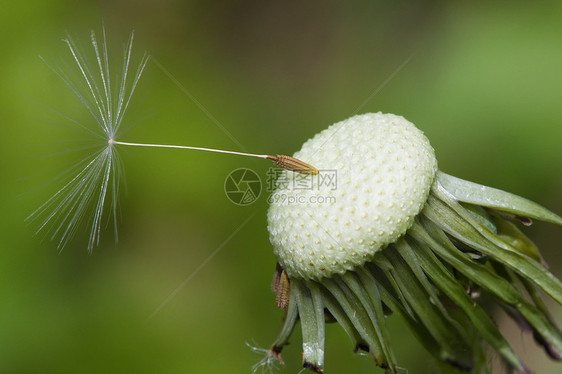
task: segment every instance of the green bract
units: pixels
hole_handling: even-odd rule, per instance
[[[562,283],[547,270],[537,248],[518,228],[518,222],[529,224],[531,218],[562,225],[562,218],[530,201],[508,193],[462,180],[438,171],[433,151],[424,135],[401,116],[377,113],[357,116],[336,124],[312,138],[293,156],[319,169],[319,175],[305,175],[289,172],[279,179],[268,214],[268,229],[278,265],[273,284],[279,306],[285,309],[284,324],[277,339],[260,365],[266,365],[279,356],[299,318],[301,322],[303,341],[303,366],[317,372],[323,372],[324,356],[324,325],[326,320],[336,320],[351,337],[356,351],[368,351],[379,366],[392,373],[398,369],[385,325],[385,317],[393,313],[402,317],[415,335],[435,358],[462,370],[481,373],[487,371],[486,343],[495,350],[509,371],[529,372],[514,352],[490,317],[491,307],[501,307],[521,325],[532,330],[535,339],[552,359],[561,360],[562,337],[538,295],[540,289],[562,305]],[[495,305],[479,306],[478,293],[486,293]],[[331,173],[337,180],[336,186],[321,178]]]

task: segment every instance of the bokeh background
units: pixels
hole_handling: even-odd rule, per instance
[[[423,129],[435,147],[441,169],[457,176],[519,193],[562,214],[562,2],[506,2],[278,1],[5,1],[0,2],[0,371],[4,373],[88,373],[111,372],[162,373],[248,373],[259,358],[245,343],[268,348],[280,325],[281,312],[275,308],[269,286],[275,263],[266,231],[266,193],[250,206],[232,205],[223,192],[224,179],[234,168],[249,167],[266,180],[267,161],[176,150],[121,149],[128,187],[122,194],[118,246],[109,228],[91,256],[86,250],[86,228],[59,254],[54,243],[33,235],[35,226],[25,224],[23,219],[60,187],[60,180],[46,185],[59,172],[56,168],[76,160],[66,141],[74,135],[67,121],[53,110],[83,122],[92,120],[76,99],[42,60],[72,63],[61,40],[68,32],[86,49],[90,30],[105,24],[114,61],[119,63],[121,46],[132,29],[136,30],[134,54],[147,51],[247,149],[257,153],[294,153],[306,139],[327,126],[358,112],[380,111],[401,114]],[[152,60],[146,68],[125,121],[130,130],[120,140],[180,144],[241,150]],[[350,342],[340,327],[331,324],[327,330],[326,367],[328,373],[382,373],[368,357],[354,357]],[[436,365],[396,317],[389,320],[398,361],[412,373],[433,373]],[[537,373],[560,373],[562,365],[555,365],[500,313],[496,318],[519,353]],[[539,244],[554,273],[562,278],[562,229],[538,222],[528,233]],[[300,332],[296,332],[285,352],[282,373],[300,372]],[[557,320],[562,323],[562,309],[550,303]]]

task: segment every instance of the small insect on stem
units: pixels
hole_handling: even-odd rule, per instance
[[[276,268],[272,282],[271,288],[273,293],[276,294],[276,298],[275,303],[278,308],[283,309],[287,309],[289,301],[290,293],[290,282],[288,276],[278,262]]]

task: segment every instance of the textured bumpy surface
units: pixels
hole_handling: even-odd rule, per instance
[[[437,164],[433,149],[421,131],[403,117],[390,114],[375,113],[355,116],[331,126],[307,141],[294,157],[314,166],[320,171],[318,175],[305,175],[287,171],[279,177],[275,192],[271,195],[268,216],[268,228],[274,252],[280,264],[291,277],[307,279],[317,279],[350,270],[369,261],[376,252],[398,239],[409,229],[415,216],[420,212],[427,198],[437,170]]]

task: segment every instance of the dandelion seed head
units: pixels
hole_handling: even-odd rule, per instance
[[[562,218],[537,204],[513,194],[453,177],[439,171],[432,148],[423,133],[402,117],[379,113],[355,116],[331,126],[307,141],[295,156],[318,167],[320,177],[324,170],[337,170],[337,200],[322,204],[310,204],[299,197],[326,192],[329,188],[298,188],[297,184],[279,183],[274,194],[283,194],[285,199],[273,199],[268,212],[268,225],[272,247],[277,259],[274,283],[280,274],[286,274],[290,288],[284,310],[283,325],[270,351],[280,354],[298,320],[301,326],[303,367],[315,373],[324,371],[326,322],[336,320],[350,337],[357,352],[367,352],[386,373],[404,373],[408,371],[399,367],[385,321],[390,312],[402,316],[434,358],[460,371],[485,372],[495,354],[505,366],[506,372],[530,373],[493,321],[493,308],[483,304],[466,291],[467,285],[486,292],[488,304],[502,307],[522,328],[533,332],[534,340],[543,347],[548,357],[560,361],[562,347],[560,330],[550,319],[549,313],[539,295],[541,290],[562,305],[562,282],[547,270],[537,248],[511,220],[520,221],[517,217],[534,218],[562,226]],[[282,294],[279,287],[274,288],[277,298]],[[492,355],[485,351],[487,344],[493,349]]]

